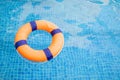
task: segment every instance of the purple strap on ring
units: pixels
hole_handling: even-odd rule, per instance
[[[52,54],[48,48],[47,48],[43,50],[47,58],[47,60],[49,60],[53,58]]]
[[[27,44],[27,41],[25,40],[21,40],[15,43],[16,50],[19,46],[21,46]]]
[[[51,34],[53,36],[58,33],[62,32],[60,29],[56,29],[52,31]]]
[[[37,26],[35,21],[31,21],[30,23],[32,28],[32,31],[37,30]]]

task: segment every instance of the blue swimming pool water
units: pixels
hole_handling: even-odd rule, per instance
[[[24,1],[6,0],[0,2],[0,80],[120,80],[120,1],[118,0],[44,0],[28,1]],[[29,61],[21,57],[16,51],[14,45],[14,38],[17,31],[20,27],[21,26],[26,23],[35,20],[42,20],[40,19],[48,20],[58,25],[61,30],[62,30],[64,35],[65,41],[64,47],[60,54],[55,58],[45,63],[37,63]],[[43,31],[36,31],[32,33],[31,33],[29,37],[28,38],[28,43],[32,48],[37,49],[43,49],[50,45],[51,39],[51,35]]]

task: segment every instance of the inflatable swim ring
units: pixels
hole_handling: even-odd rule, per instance
[[[24,25],[19,29],[16,35],[15,40],[15,47],[20,54],[25,58],[32,61],[38,62],[42,62],[50,60],[56,56],[58,55],[62,48],[64,44],[64,37],[61,30],[54,24],[50,22],[43,20],[38,20],[36,21],[31,21],[31,22]],[[48,32],[52,35],[52,41],[49,47],[45,49],[41,50],[35,50],[31,48],[31,47],[27,45],[27,41],[26,41],[29,34],[33,31],[35,30],[44,30]]]

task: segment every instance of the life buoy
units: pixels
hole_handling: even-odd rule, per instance
[[[15,47],[20,54],[25,58],[32,61],[38,62],[42,62],[50,60],[59,54],[60,50],[61,51],[64,44],[64,37],[61,30],[54,24],[50,22],[43,20],[38,20],[36,21],[31,21],[31,22],[24,25],[19,29],[16,35],[15,40]],[[33,31],[35,30],[44,30],[48,32],[52,35],[52,41],[49,47],[45,49],[41,50],[35,50],[31,48],[31,47],[27,45],[27,39],[29,34]]]

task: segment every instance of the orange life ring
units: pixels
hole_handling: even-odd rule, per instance
[[[43,20],[39,20],[35,21],[31,21],[31,22],[24,25],[19,29],[16,35],[15,40],[15,46],[18,52],[25,58],[32,61],[38,62],[42,62],[47,61],[51,59],[57,55],[58,55],[62,48],[64,44],[64,37],[60,29],[58,29],[58,27],[54,24],[50,22]],[[27,41],[26,41],[29,34],[33,31],[35,30],[44,30],[48,32],[52,35],[52,42],[48,48],[41,50],[35,50],[30,47],[27,45]]]

